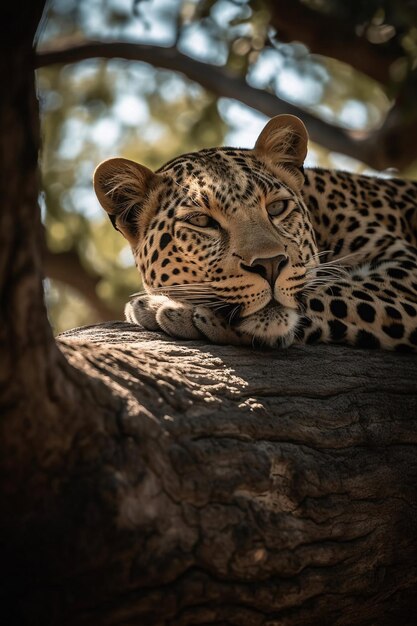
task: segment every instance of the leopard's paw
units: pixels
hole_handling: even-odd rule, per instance
[[[193,317],[193,324],[199,329],[203,335],[213,343],[217,344],[234,345],[252,345],[252,337],[241,331],[236,329],[229,325],[225,319],[213,312],[210,308],[202,306],[198,306],[194,308]]]
[[[158,310],[156,316],[156,321],[161,329],[171,336],[186,339],[200,339],[202,335],[194,324],[193,319],[193,307],[189,305],[169,300],[169,303],[164,303]]]
[[[164,296],[154,296],[145,294],[134,298],[127,303],[124,310],[126,321],[143,326],[145,329],[155,331],[161,329],[156,319],[156,314],[161,306],[168,301],[168,298]]]
[[[165,296],[153,295],[142,295],[128,302],[125,308],[125,314],[126,320],[132,323],[139,324],[148,330],[161,330],[174,337],[189,339],[196,339],[201,338],[201,334],[194,325],[192,317],[193,308],[186,304],[176,302]]]

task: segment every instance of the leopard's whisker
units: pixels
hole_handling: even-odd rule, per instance
[[[300,340],[302,329],[301,327],[297,326],[294,331],[294,335],[295,339]]]
[[[350,275],[350,271],[345,267],[334,266],[330,267],[326,267],[318,266],[319,267],[308,269],[306,273],[307,275],[321,276],[347,277]]]
[[[227,303],[215,301],[216,302],[204,300],[199,301],[192,299],[194,300],[190,300],[195,304],[198,304],[210,308],[218,310],[227,306],[229,305]]]
[[[133,297],[147,295],[147,293],[144,289],[143,291],[136,292],[131,294],[129,294],[129,298],[131,298]]]
[[[211,281],[208,281],[204,283],[187,283],[175,285],[163,286],[156,287],[152,288],[152,291],[157,291],[155,290],[162,291],[172,290],[189,289],[187,290],[198,288],[202,288],[207,289],[211,287],[212,283]]]
[[[158,295],[174,296],[178,294],[179,296],[184,297],[188,294],[199,296],[197,295],[213,296],[215,295],[212,288],[208,287],[207,288],[196,286],[197,287],[187,288],[190,286],[186,285],[184,286],[178,286],[178,288],[167,288],[159,289],[157,288],[152,290],[153,294]]]
[[[329,248],[328,250],[324,250],[316,253],[312,255],[311,259],[320,258],[320,257],[330,253],[332,252]]]
[[[313,267],[309,267],[307,268],[307,272],[318,271],[322,271],[330,269],[336,269],[336,270],[340,269],[345,271],[351,267],[349,266],[344,265],[340,264],[336,264],[331,262],[327,263],[323,263]]]
[[[233,319],[235,318],[238,313],[241,307],[241,305],[236,305],[233,309],[228,319],[229,319],[229,324],[232,324]]]
[[[304,289],[318,286],[334,284],[334,281],[323,277],[324,278],[320,278],[314,279],[306,283]]]
[[[337,265],[341,263],[343,261],[354,256],[356,256],[362,252],[358,251],[355,251],[357,252],[352,252],[338,258],[330,260],[320,264],[318,267],[323,267],[333,265]],[[322,253],[317,253],[320,254]]]

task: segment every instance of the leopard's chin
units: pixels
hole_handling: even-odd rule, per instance
[[[300,319],[299,311],[285,307],[274,301],[272,301],[260,311],[253,315],[242,319],[237,326],[237,329],[253,337],[264,345],[273,346],[287,347],[294,342],[296,329]]]

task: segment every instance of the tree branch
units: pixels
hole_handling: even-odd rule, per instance
[[[414,624],[417,606],[417,518],[416,514],[417,440],[415,431],[417,362],[414,356],[329,346],[303,346],[272,352],[175,340],[122,322],[70,331],[59,338],[60,346],[77,376],[76,394],[53,420],[47,417],[44,438],[29,451],[31,456],[44,450],[42,465],[33,464],[29,475],[10,473],[9,480],[20,496],[18,510],[1,507],[11,524],[6,535],[12,558],[1,561],[8,574],[2,587],[8,601],[18,589],[20,596],[12,608],[19,618],[15,623],[78,626],[228,624],[247,626],[266,624],[348,626]],[[45,484],[50,494],[45,506],[36,506],[37,496]],[[15,452],[19,453],[29,427],[22,421]],[[55,451],[67,440],[66,454],[59,456]],[[55,394],[69,381],[56,379]],[[46,418],[34,414],[32,424]]]
[[[396,167],[401,168],[410,163],[417,157],[417,146],[410,143],[404,146],[404,151],[395,155],[390,152],[390,143],[381,142],[378,132],[371,133],[362,139],[355,139],[353,134],[339,127],[330,125],[307,111],[289,103],[266,91],[252,87],[241,77],[232,73],[226,69],[195,60],[181,53],[175,47],[165,48],[159,46],[118,42],[90,42],[77,45],[66,44],[63,48],[51,50],[44,49],[38,52],[37,68],[58,63],[71,63],[94,57],[111,58],[120,58],[139,61],[181,73],[218,96],[236,99],[270,117],[283,113],[289,113],[301,117],[307,126],[311,139],[329,150],[347,155],[377,169],[384,169],[388,167]]]
[[[271,117],[284,112],[301,115],[308,126],[312,139],[319,142],[320,137],[326,137],[326,144],[333,150],[342,152],[349,143],[356,150],[354,143],[345,131],[329,125],[307,112],[283,100],[268,92],[251,87],[244,79],[221,67],[195,60],[181,53],[174,47],[167,48],[159,46],[116,42],[90,42],[75,46],[68,45],[64,48],[48,51],[44,49],[38,52],[37,68],[57,63],[71,63],[94,57],[111,58],[120,58],[145,62],[154,66],[182,73],[188,78],[198,83],[206,89],[219,97],[234,98],[257,110]]]
[[[278,40],[285,42],[300,41],[306,45],[311,52],[339,60],[368,75],[381,83],[386,84],[391,80],[390,69],[393,62],[405,54],[393,39],[384,44],[372,44],[366,37],[356,35],[352,29],[335,17],[311,9],[297,0],[275,0],[268,3],[271,14],[271,24],[277,30]]]

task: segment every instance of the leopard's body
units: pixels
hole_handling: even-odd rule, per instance
[[[192,338],[204,336],[215,342],[287,346],[295,342],[347,343],[354,346],[417,351],[417,182],[318,169],[300,170],[307,149],[302,123],[287,115],[272,119],[259,138],[254,149],[215,148],[181,156],[168,163],[154,174],[145,168],[117,158],[100,166],[96,178],[96,189],[101,202],[130,243],[148,294],[131,300],[126,310],[128,320],[140,323],[151,329],[161,328],[175,336]]]

